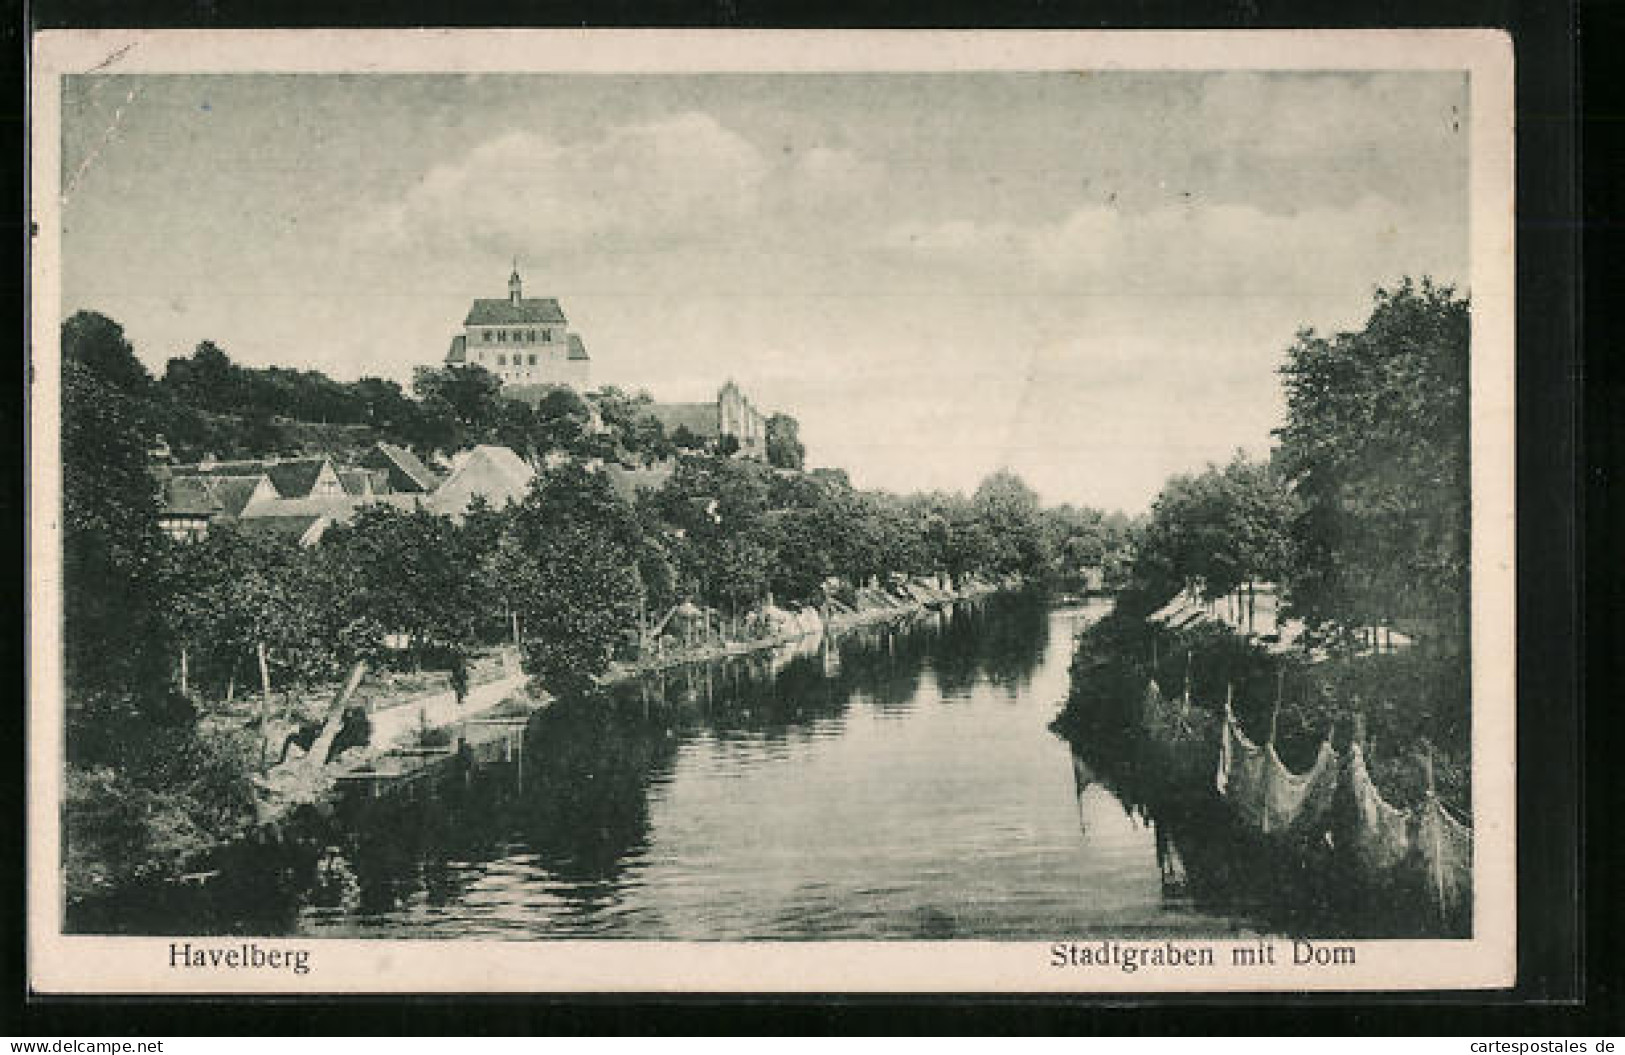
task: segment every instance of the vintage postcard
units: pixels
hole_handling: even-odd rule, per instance
[[[1503,988],[1515,983],[1512,45],[1498,32],[58,32],[33,47],[28,968],[37,993],[1370,991]]]

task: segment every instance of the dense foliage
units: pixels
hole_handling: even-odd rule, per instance
[[[1281,433],[1282,463],[1301,501],[1290,531],[1297,558],[1293,565],[1292,596],[1295,607],[1314,623],[1340,628],[1401,623],[1424,638],[1458,639],[1465,629],[1468,516],[1467,406],[1469,305],[1450,288],[1406,281],[1394,290],[1380,290],[1365,329],[1328,338],[1307,331],[1299,335],[1282,370],[1288,401],[1288,423]]]
[[[1173,478],[1166,484],[1135,547],[1131,603],[1156,605],[1186,587],[1211,600],[1267,581],[1282,585],[1292,612],[1302,617],[1317,636],[1340,641],[1362,627],[1400,628],[1426,646],[1458,651],[1465,635],[1468,504],[1467,420],[1468,303],[1448,288],[1406,280],[1393,290],[1379,290],[1365,328],[1326,338],[1305,330],[1287,352],[1282,371],[1288,413],[1278,448],[1266,463],[1238,456],[1229,465]]]
[[[659,420],[646,411],[652,400],[645,392],[632,395],[610,386],[582,396],[563,388],[546,392],[533,402],[500,398],[500,380],[477,364],[418,368],[409,393],[394,381],[372,377],[341,383],[318,371],[241,366],[213,341],[202,341],[189,356],[171,358],[155,380],[132,353],[117,322],[95,312],[80,311],[63,326],[65,360],[85,366],[90,376],[128,395],[151,444],[163,443],[176,460],[261,457],[305,452],[360,453],[380,440],[407,446],[426,456],[454,452],[483,442],[509,446],[529,458],[557,452],[637,464],[667,458],[680,446],[699,451],[706,443],[691,435],[668,438]],[[795,441],[795,420],[783,416],[780,426]]]
[[[1288,530],[1296,504],[1288,483],[1273,463],[1255,462],[1239,452],[1225,467],[1210,465],[1200,474],[1179,474],[1170,479],[1154,502],[1152,513],[1138,542],[1136,569],[1137,585],[1146,600],[1159,604],[1179,590],[1190,588],[1208,600],[1238,592],[1249,593],[1261,582],[1278,583],[1289,570],[1291,559]]]

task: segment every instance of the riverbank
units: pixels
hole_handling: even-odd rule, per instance
[[[1418,804],[1425,795],[1430,764],[1434,788],[1445,803],[1465,816],[1471,816],[1471,717],[1466,658],[1416,650],[1326,658],[1301,650],[1279,651],[1217,624],[1169,630],[1124,613],[1113,613],[1079,636],[1074,657],[1072,690],[1057,723],[1060,729],[1121,730],[1135,726],[1147,683],[1155,680],[1169,696],[1181,694],[1188,683],[1193,708],[1216,721],[1221,716],[1227,695],[1245,733],[1262,744],[1273,726],[1279,752],[1294,769],[1306,769],[1329,729],[1339,750],[1346,747],[1358,724],[1364,726],[1364,752],[1372,776],[1389,802],[1403,807]]]
[[[832,599],[822,612],[809,606],[790,610],[770,606],[750,613],[740,624],[748,633],[688,646],[662,648],[635,661],[615,662],[596,682],[605,687],[664,669],[770,650],[824,636],[837,636],[853,629],[899,619],[904,619],[950,604],[978,599],[1020,587],[1017,581],[995,583],[968,577],[958,588],[944,588],[923,580],[913,580],[899,584],[892,593],[872,586],[855,591],[852,605]]]
[[[1302,650],[1285,652],[1211,624],[1172,632],[1118,612],[1078,636],[1067,703],[1053,726],[1085,764],[1112,784],[1121,799],[1142,804],[1171,838],[1177,836],[1194,889],[1211,876],[1247,875],[1246,886],[1273,891],[1271,906],[1289,924],[1294,913],[1331,914],[1347,933],[1374,937],[1464,933],[1471,916],[1471,727],[1465,665],[1456,657],[1413,650],[1332,657]]]
[[[343,786],[409,781],[455,752],[473,730],[485,735],[508,727],[521,729],[529,714],[550,704],[553,698],[522,672],[518,651],[507,645],[477,656],[471,664],[471,686],[459,702],[444,671],[376,672],[360,681],[349,701],[365,711],[364,731],[354,736],[341,729],[333,759],[318,764],[299,743],[287,739],[320,723],[340,687],[320,684],[280,694],[273,705],[245,699],[199,724],[199,741],[213,751],[231,745],[229,769],[236,769],[244,800],[233,815],[222,815],[206,829],[190,826],[185,841],[159,859],[112,862],[110,849],[91,848],[70,866],[69,898],[104,894],[125,881],[179,881],[213,872],[218,855],[232,844],[280,841],[302,811],[329,813]],[[921,581],[900,582],[891,591],[868,587],[853,592],[851,604],[831,602],[827,618],[814,609],[758,611],[736,625],[745,633],[687,647],[666,647],[639,660],[614,663],[597,681],[604,689],[661,670],[770,650],[889,621],[907,620],[933,609],[989,596],[1020,584],[968,579],[956,590]],[[112,796],[94,784],[83,787],[82,800],[101,802]],[[272,764],[260,771],[255,759],[268,758]],[[138,856],[137,843],[126,852]]]
[[[559,699],[510,734],[512,757],[497,737],[487,759],[466,766],[462,753],[433,755],[421,778],[401,784],[346,783],[332,816],[292,826],[280,846],[263,846],[222,861],[222,874],[199,886],[128,894],[75,912],[74,933],[255,934],[303,939],[438,940],[1034,940],[1045,935],[1155,926],[1226,934],[1234,925],[1160,901],[1153,841],[1127,817],[1090,815],[1090,831],[1081,834],[1067,752],[1045,729],[1052,703],[1065,693],[1069,638],[1079,616],[1026,592],[998,595],[852,631],[834,648],[710,664],[623,686],[601,698]]]

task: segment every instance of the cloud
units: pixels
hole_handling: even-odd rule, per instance
[[[363,216],[362,229],[385,242],[418,246],[462,247],[503,256],[516,248],[531,252],[573,252],[590,244],[597,252],[614,247],[704,240],[753,216],[769,166],[755,147],[708,115],[690,112],[655,121],[608,129],[596,140],[575,144],[530,131],[511,131],[479,145],[460,158],[433,168],[403,196]]]
[[[1351,205],[1277,213],[1256,205],[1225,204],[1172,206],[1136,211],[1096,204],[1076,209],[1054,223],[1025,225],[954,220],[928,225],[896,225],[882,234],[878,242],[889,252],[913,257],[918,264],[998,276],[996,283],[1070,291],[1080,296],[1167,297],[1255,296],[1314,297],[1353,292],[1364,297],[1372,284],[1390,282],[1409,272],[1456,280],[1464,273],[1466,245],[1460,226],[1370,195]]]

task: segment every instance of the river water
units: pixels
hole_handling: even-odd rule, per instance
[[[999,597],[801,647],[673,671],[619,687],[612,700],[556,703],[477,761],[402,792],[352,795],[302,857],[243,867],[188,901],[170,894],[71,929],[302,934],[322,937],[744,939],[1069,938],[1094,934],[1224,936],[1263,929],[1247,912],[1196,907],[1179,885],[1177,854],[1140,808],[1127,809],[1048,727],[1067,695],[1072,635],[1108,610],[1105,604],[1052,608],[1025,597]]]

